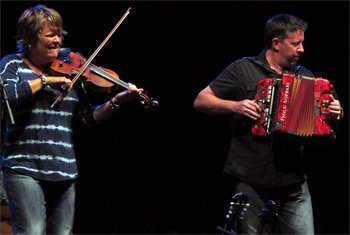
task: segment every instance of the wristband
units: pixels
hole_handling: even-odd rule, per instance
[[[119,105],[112,102],[112,101],[114,97],[110,99],[109,102],[109,107],[113,110],[118,110],[119,109]]]
[[[46,82],[46,76],[42,73],[41,72],[40,76],[42,83],[42,88],[44,88],[48,86]]]

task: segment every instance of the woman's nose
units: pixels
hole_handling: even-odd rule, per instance
[[[53,38],[53,42],[60,43],[62,39],[59,35],[55,35]]]

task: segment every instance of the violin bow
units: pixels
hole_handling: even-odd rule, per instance
[[[90,57],[84,64],[80,70],[75,76],[72,80],[72,84],[74,84],[85,70],[89,65],[91,62],[102,48],[113,34],[124,20],[127,17],[131,10],[131,8],[130,6],[118,22],[104,40]],[[58,98],[57,96],[57,98],[51,106],[52,109],[59,101],[61,101],[64,96],[68,94],[68,93],[65,89]]]

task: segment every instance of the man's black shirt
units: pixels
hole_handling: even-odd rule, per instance
[[[232,114],[232,137],[230,149],[224,170],[224,172],[232,175],[248,183],[264,187],[285,186],[303,182],[306,178],[301,151],[302,146],[284,139],[274,138],[273,143],[269,137],[264,138],[253,136],[251,132],[251,128],[255,121],[241,115]],[[232,63],[216,78],[209,85],[217,97],[236,101],[240,101],[245,99],[254,100],[257,90],[258,81],[263,78],[274,78],[282,76],[270,68],[265,55],[265,50],[255,57],[247,57],[237,60]],[[291,73],[302,76],[314,77],[313,73],[302,66],[295,66],[284,71],[286,73]]]

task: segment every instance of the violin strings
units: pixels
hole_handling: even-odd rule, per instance
[[[125,82],[119,79],[118,79],[105,71],[93,64],[90,64],[92,68],[90,68],[90,72],[91,71],[99,75],[100,75],[105,78],[112,82],[113,82],[119,85],[125,87],[123,88],[128,88],[128,83]]]

